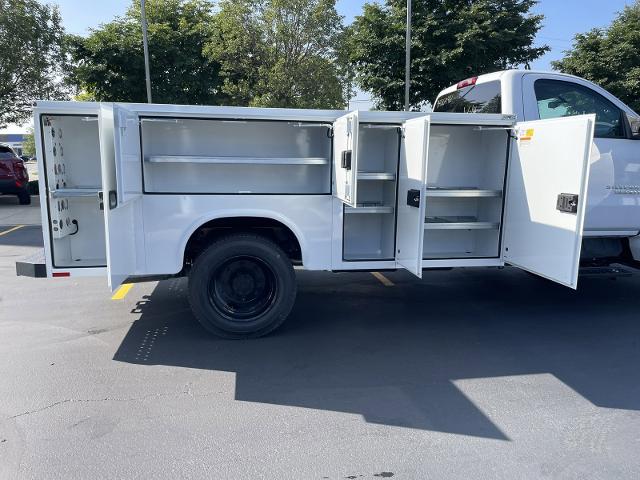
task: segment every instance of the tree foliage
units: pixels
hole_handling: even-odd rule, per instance
[[[350,92],[348,70],[340,60],[345,58],[339,50],[343,37],[342,18],[336,13],[335,0],[222,0],[217,7],[209,0],[147,0],[147,13],[153,101],[165,103],[243,105],[276,107],[337,108],[345,105]],[[72,37],[74,66],[71,80],[85,98],[113,101],[145,101],[146,97],[140,12],[138,0],[134,0],[126,14],[92,31],[88,37]]]
[[[640,112],[640,1],[637,0],[634,4],[626,7],[607,29],[594,29],[583,34],[576,35],[572,49],[566,52],[563,59],[552,63],[553,68],[571,74],[585,78],[600,85],[622,100],[637,112]]]
[[[65,62],[66,62],[64,33],[59,12],[56,7],[41,4],[35,0],[0,0],[0,125],[11,123],[21,123],[29,117],[33,101],[37,99],[49,100],[65,98],[65,89],[62,81]]]
[[[208,104],[218,103],[221,98],[218,62],[203,54],[204,47],[210,36],[210,27],[214,20],[213,5],[205,0],[147,0],[146,4],[153,101],[157,103]],[[140,7],[138,0],[133,0],[125,15],[92,30],[88,37],[72,37],[74,66],[71,80],[88,96],[100,101],[146,102],[146,91]]]
[[[31,156],[32,157],[36,155],[36,148],[35,144],[34,131],[33,127],[28,128],[28,133],[23,136],[22,151],[23,155]]]
[[[351,92],[349,71],[343,58],[344,30],[341,16],[337,13],[334,0],[223,0],[216,18],[214,36],[208,46],[207,52],[211,59],[220,62],[224,93],[228,95],[230,104],[275,107],[326,108],[341,108],[345,106]]]
[[[530,14],[536,0],[413,0],[412,17],[411,106],[417,107],[426,102],[433,101],[440,90],[464,78],[529,63],[548,51],[548,46],[533,47],[534,38],[540,28],[543,16]],[[404,102],[406,0],[386,0],[384,4],[373,3],[365,4],[363,13],[356,18],[350,30],[349,55],[356,69],[356,80],[363,89],[372,92],[376,98],[379,107],[389,109],[402,109]]]

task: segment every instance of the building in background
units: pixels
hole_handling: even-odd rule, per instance
[[[21,125],[10,124],[5,128],[0,129],[0,143],[8,145],[19,155],[22,155],[22,149],[25,136],[29,133],[29,124]]]

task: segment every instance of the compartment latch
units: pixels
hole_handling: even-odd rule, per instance
[[[420,190],[416,189],[410,189],[407,193],[407,205],[413,207],[419,208],[420,206],[420,200],[421,194]]]
[[[566,193],[562,193],[558,195],[556,208],[561,212],[565,213],[569,213],[576,214],[578,209],[579,195]]]
[[[344,150],[346,151],[342,151],[341,163],[341,167],[348,170],[351,170],[352,160],[352,150]]]

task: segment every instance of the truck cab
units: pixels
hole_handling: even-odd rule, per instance
[[[563,73],[512,70],[508,70],[466,79],[440,92],[433,106],[434,112],[471,113],[498,113],[515,115],[519,121],[533,121],[587,114],[596,114],[596,119],[592,149],[584,233],[583,258],[601,259],[617,257],[630,254],[636,261],[640,260],[640,146],[640,116],[616,97],[597,85],[584,79]]]

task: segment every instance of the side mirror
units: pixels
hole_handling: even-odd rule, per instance
[[[633,115],[627,113],[626,116],[630,126],[631,130],[631,135],[632,139],[639,140],[640,140],[640,117]]]

